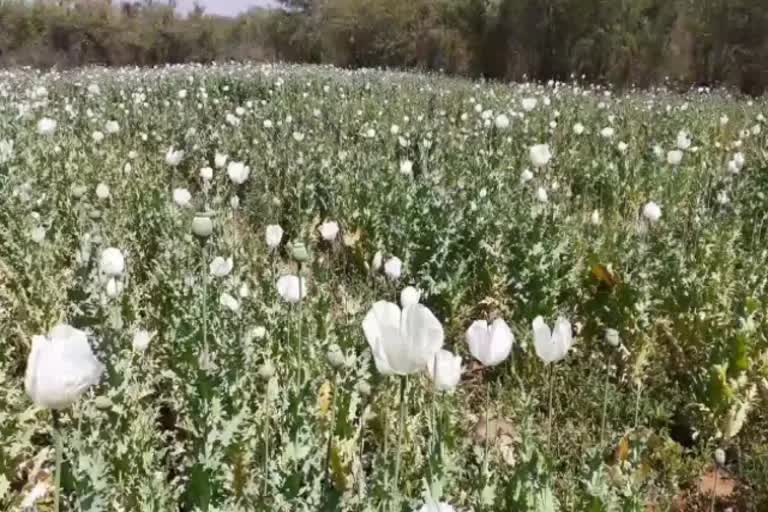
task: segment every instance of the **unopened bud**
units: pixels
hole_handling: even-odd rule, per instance
[[[715,450],[715,454],[714,455],[716,463],[720,466],[724,466],[726,462],[726,455],[723,449],[719,448]]]

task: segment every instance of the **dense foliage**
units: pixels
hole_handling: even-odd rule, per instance
[[[436,76],[312,67],[234,65],[217,67],[183,66],[151,70],[16,71],[0,73],[0,508],[9,511],[37,496],[40,511],[49,507],[53,462],[50,413],[31,403],[23,381],[32,338],[64,320],[84,332],[105,369],[99,384],[60,416],[64,445],[63,510],[354,510],[381,510],[402,492],[402,510],[417,510],[428,496],[452,503],[457,510],[562,511],[668,510],[682,499],[701,502],[699,477],[712,470],[715,448],[726,451],[721,469],[737,490],[721,502],[756,512],[768,508],[768,223],[768,105],[702,89],[681,97],[664,90],[622,93],[571,83],[488,85]],[[425,372],[408,377],[406,395],[398,395],[398,380],[378,373],[360,323],[375,300],[395,299],[406,285],[415,285],[444,328],[446,347],[463,358],[464,376],[453,392],[437,392]],[[510,359],[484,370],[469,353],[464,333],[473,320],[505,318],[516,338]],[[550,325],[560,315],[572,322],[576,344],[563,360],[545,367],[534,350],[531,324],[538,314]],[[306,300],[291,305],[278,277],[300,271],[306,280]],[[192,233],[193,216],[210,211],[214,232],[203,242]],[[126,257],[104,269],[105,248],[114,247]],[[379,268],[394,256],[404,263],[398,280],[392,267]],[[397,410],[404,406],[403,443],[398,443]],[[397,446],[403,448],[399,479],[393,476]],[[264,237],[266,227],[277,223],[285,235]],[[206,222],[195,220],[195,233],[204,234]]]
[[[625,85],[659,84],[668,79],[674,84],[731,84],[750,94],[762,92],[768,82],[768,30],[768,3],[758,0],[283,0],[286,9],[254,10],[235,19],[207,16],[200,7],[183,19],[171,9],[156,2],[64,2],[67,8],[47,3],[0,2],[0,63],[68,66],[88,64],[137,65],[255,59],[334,64],[347,67],[415,67],[499,79],[569,80],[572,74],[596,81]]]

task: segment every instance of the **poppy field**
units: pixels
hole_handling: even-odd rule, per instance
[[[305,66],[234,64],[38,72],[29,69],[0,72],[0,510],[75,511],[214,511],[561,512],[768,511],[768,102],[722,91],[696,88],[683,95],[659,89],[616,91],[576,81],[517,84],[474,82],[437,75]]]

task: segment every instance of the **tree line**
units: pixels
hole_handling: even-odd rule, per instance
[[[328,63],[349,67],[381,66],[438,70],[456,74],[502,80],[568,80],[574,77],[620,85],[646,86],[662,82],[681,84],[728,85],[756,95],[768,86],[768,3],[764,0],[282,0],[283,9],[254,9],[235,18],[210,16],[199,6],[183,18],[171,7],[150,2],[61,2],[11,3],[0,1],[0,65],[21,65],[70,67],[89,64],[134,65],[232,60],[279,60],[295,62]]]

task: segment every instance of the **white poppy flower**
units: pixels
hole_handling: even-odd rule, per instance
[[[284,301],[293,304],[297,303],[302,300],[307,296],[307,285],[306,280],[303,276],[299,281],[299,277],[295,275],[283,275],[278,280],[276,286],[278,293]]]
[[[677,135],[676,143],[679,150],[686,150],[690,148],[692,141],[690,135],[685,131],[680,131]]]
[[[185,188],[177,188],[173,190],[173,201],[180,207],[185,208],[190,206],[192,197],[190,192]]]
[[[402,262],[398,257],[393,257],[384,262],[384,272],[390,279],[395,280],[399,279],[402,273]]]
[[[151,340],[156,334],[143,329],[138,329],[134,334],[132,340],[132,346],[135,351],[140,353],[145,351],[148,347]]]
[[[105,292],[108,298],[115,298],[119,296],[122,292],[124,287],[123,283],[118,279],[112,277],[105,283]]]
[[[125,260],[121,251],[114,247],[108,247],[102,251],[100,258],[100,264],[99,264],[101,272],[109,276],[113,276],[117,277],[123,274],[125,267]]]
[[[206,181],[210,181],[213,177],[213,169],[207,166],[200,169],[199,174],[202,180]]]
[[[103,141],[104,137],[104,134],[100,131],[94,131],[92,134],[92,138],[95,143],[99,143]]]
[[[45,238],[46,232],[45,228],[41,226],[37,226],[32,228],[30,232],[30,237],[32,241],[39,244],[43,242]]]
[[[174,167],[179,165],[182,160],[184,156],[184,151],[180,150],[177,150],[172,147],[170,147],[166,153],[165,160],[167,165]]]
[[[371,266],[373,272],[377,272],[381,269],[383,260],[383,254],[381,251],[377,251],[374,255],[372,259]]]
[[[251,169],[242,162],[230,162],[227,167],[227,173],[231,181],[235,184],[240,185],[244,183],[247,179]]]
[[[744,153],[739,152],[735,154],[734,155],[733,160],[738,169],[741,170],[745,164],[745,158],[743,154]]]
[[[416,288],[412,286],[408,286],[401,291],[400,298],[400,303],[402,308],[405,308],[411,305],[419,303],[421,298],[421,291]]]
[[[529,112],[535,109],[538,103],[537,99],[533,98],[524,98],[521,103],[522,104],[522,108],[527,112]]]
[[[323,240],[331,242],[337,238],[339,231],[339,226],[337,222],[333,221],[329,221],[321,224],[318,229],[320,233]]]
[[[88,342],[87,335],[82,331],[65,324],[58,324],[45,336],[33,336],[31,351],[28,358],[24,381],[26,394],[39,406],[54,409],[63,409],[74,403],[89,387],[98,383],[104,367],[95,357]]]
[[[504,114],[499,114],[495,119],[494,123],[497,129],[502,130],[507,129],[510,125],[510,121],[508,117]]]
[[[405,375],[414,373],[426,367],[443,345],[444,335],[442,326],[429,309],[420,304],[412,305],[402,310],[395,304],[380,300],[372,306],[363,321],[363,331],[370,347],[378,370],[385,375]]]
[[[498,318],[489,326],[485,320],[476,320],[468,329],[465,335],[471,354],[485,366],[495,366],[506,360],[510,353],[514,342],[514,336],[506,322],[502,319]]]
[[[532,180],[534,176],[532,172],[528,169],[526,169],[521,173],[520,180],[522,184],[526,183],[531,180]]]
[[[563,317],[558,318],[554,330],[550,330],[549,326],[545,323],[542,317],[538,316],[534,320],[532,324],[534,338],[535,350],[539,358],[546,364],[557,362],[564,359],[573,344],[571,323]]]
[[[220,305],[228,309],[234,313],[238,312],[240,308],[240,304],[237,299],[228,293],[226,292],[221,294],[219,301]]]
[[[109,134],[114,134],[118,133],[120,129],[119,125],[116,121],[112,120],[109,120],[105,125],[105,131]]]
[[[580,135],[584,133],[585,129],[584,125],[580,123],[576,123],[573,127],[573,133],[577,135]]]
[[[228,155],[217,152],[215,154],[214,160],[214,164],[216,168],[223,168],[226,164],[228,159]]]
[[[14,155],[14,142],[11,140],[0,140],[0,165],[8,162],[12,160]]]
[[[266,242],[269,248],[273,249],[277,248],[280,244],[283,237],[284,232],[280,225],[269,225],[266,227],[265,234]]]
[[[642,212],[643,217],[647,219],[650,223],[656,223],[661,218],[662,214],[661,207],[652,201],[644,205]]]
[[[602,129],[601,128],[600,135],[604,138],[611,138],[614,136],[615,132],[614,128],[610,127],[606,127]]]
[[[461,357],[441,348],[428,363],[427,368],[429,374],[434,383],[437,390],[442,391],[448,391],[454,389],[460,382],[462,370],[462,361]]]
[[[534,167],[541,167],[546,166],[549,162],[552,156],[550,149],[548,144],[538,144],[533,146],[529,149],[530,159]]]
[[[57,127],[57,123],[55,120],[48,118],[41,118],[37,125],[37,129],[38,133],[45,136],[52,135],[55,131]]]
[[[110,191],[109,187],[105,184],[100,182],[97,186],[95,191],[97,198],[102,200],[106,199],[110,197]]]
[[[619,152],[623,154],[626,153],[626,152],[628,148],[628,144],[622,141],[618,143],[617,148]]]
[[[671,165],[676,166],[680,164],[682,160],[683,156],[683,152],[680,150],[672,150],[667,153],[667,163]]]
[[[548,201],[548,194],[546,189],[542,187],[539,187],[536,192],[536,197],[539,202],[543,203],[547,203]]]
[[[209,269],[210,274],[215,277],[225,277],[232,271],[233,267],[233,259],[234,258],[230,257],[226,259],[220,256],[216,256],[210,264]]]
[[[456,512],[455,508],[448,504],[443,502],[439,503],[433,502],[426,502],[417,512]]]
[[[413,162],[409,160],[405,160],[400,163],[400,173],[406,175],[411,175],[413,171]]]

